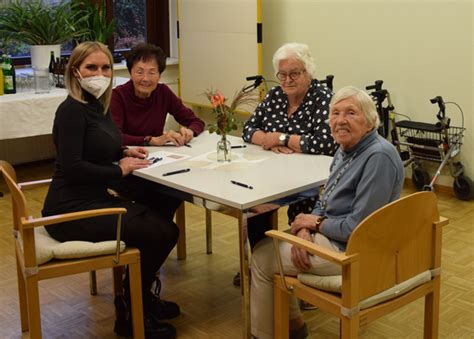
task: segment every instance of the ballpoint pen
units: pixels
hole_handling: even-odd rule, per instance
[[[151,157],[147,159],[145,159],[152,162],[152,164],[153,164],[159,161],[163,160],[163,158],[161,157]]]
[[[163,173],[162,176],[166,176],[182,173],[189,172],[190,170],[188,167],[187,169],[183,169],[170,172]]]
[[[233,145],[235,146],[231,146],[231,149],[245,148],[248,146],[244,145]]]
[[[230,181],[230,182],[235,185],[237,185],[245,188],[252,189],[253,189],[253,186],[243,183],[233,180]]]

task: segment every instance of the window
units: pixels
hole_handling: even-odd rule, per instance
[[[116,25],[114,37],[108,41],[108,45],[115,51],[124,51],[129,49],[138,42],[145,41],[161,47],[169,57],[177,57],[177,40],[176,17],[176,0],[159,1],[155,0],[106,0],[107,15],[109,20],[115,17]],[[0,41],[0,47],[1,53],[7,53],[13,56],[15,65],[30,63],[29,52],[29,46],[10,41],[7,46],[4,41]],[[67,54],[71,51],[73,44],[69,43],[62,46],[62,54]],[[69,0],[43,0],[43,2],[52,3],[57,3],[61,1],[71,1]],[[10,0],[0,0],[0,4],[6,4]],[[99,0],[89,0],[96,3]]]
[[[123,0],[117,0],[113,2],[113,12],[116,24],[114,43],[115,50],[120,50],[129,49],[138,42],[142,41],[146,41],[146,16],[143,14],[146,13],[146,0],[135,1]]]

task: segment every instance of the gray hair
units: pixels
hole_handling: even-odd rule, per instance
[[[354,97],[359,105],[359,106],[364,113],[367,122],[371,124],[374,128],[378,128],[380,121],[378,113],[374,102],[370,96],[364,91],[357,88],[353,86],[347,86],[338,90],[331,99],[330,105],[331,109],[333,105],[347,98]]]
[[[280,61],[288,59],[295,59],[301,61],[304,65],[306,71],[313,79],[315,76],[315,67],[314,60],[310,53],[309,47],[305,44],[299,43],[287,43],[282,46],[274,53],[272,62],[276,74],[279,70],[278,68]]]

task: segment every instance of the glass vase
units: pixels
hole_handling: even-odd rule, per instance
[[[217,143],[217,161],[220,162],[230,162],[231,160],[231,144],[229,140],[228,141],[225,134],[223,134],[222,136],[221,134],[221,138]]]

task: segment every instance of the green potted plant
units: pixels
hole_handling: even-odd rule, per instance
[[[39,68],[48,68],[50,57],[50,52],[54,50],[55,56],[60,56],[60,45],[67,42],[81,37],[88,33],[89,29],[83,23],[88,21],[89,13],[81,8],[80,3],[63,1],[54,5],[46,4],[41,0],[26,1],[24,0],[17,0],[0,7],[0,38],[7,40],[13,39],[18,42],[27,44],[31,46],[32,66]]]
[[[79,27],[86,33],[79,39],[82,41],[98,41],[107,44],[110,37],[114,34],[115,28],[115,19],[108,21],[107,19],[106,4],[105,0],[99,0],[96,2],[89,0],[84,1],[76,0],[75,3],[79,3],[81,8],[87,13],[87,20],[81,22]]]

